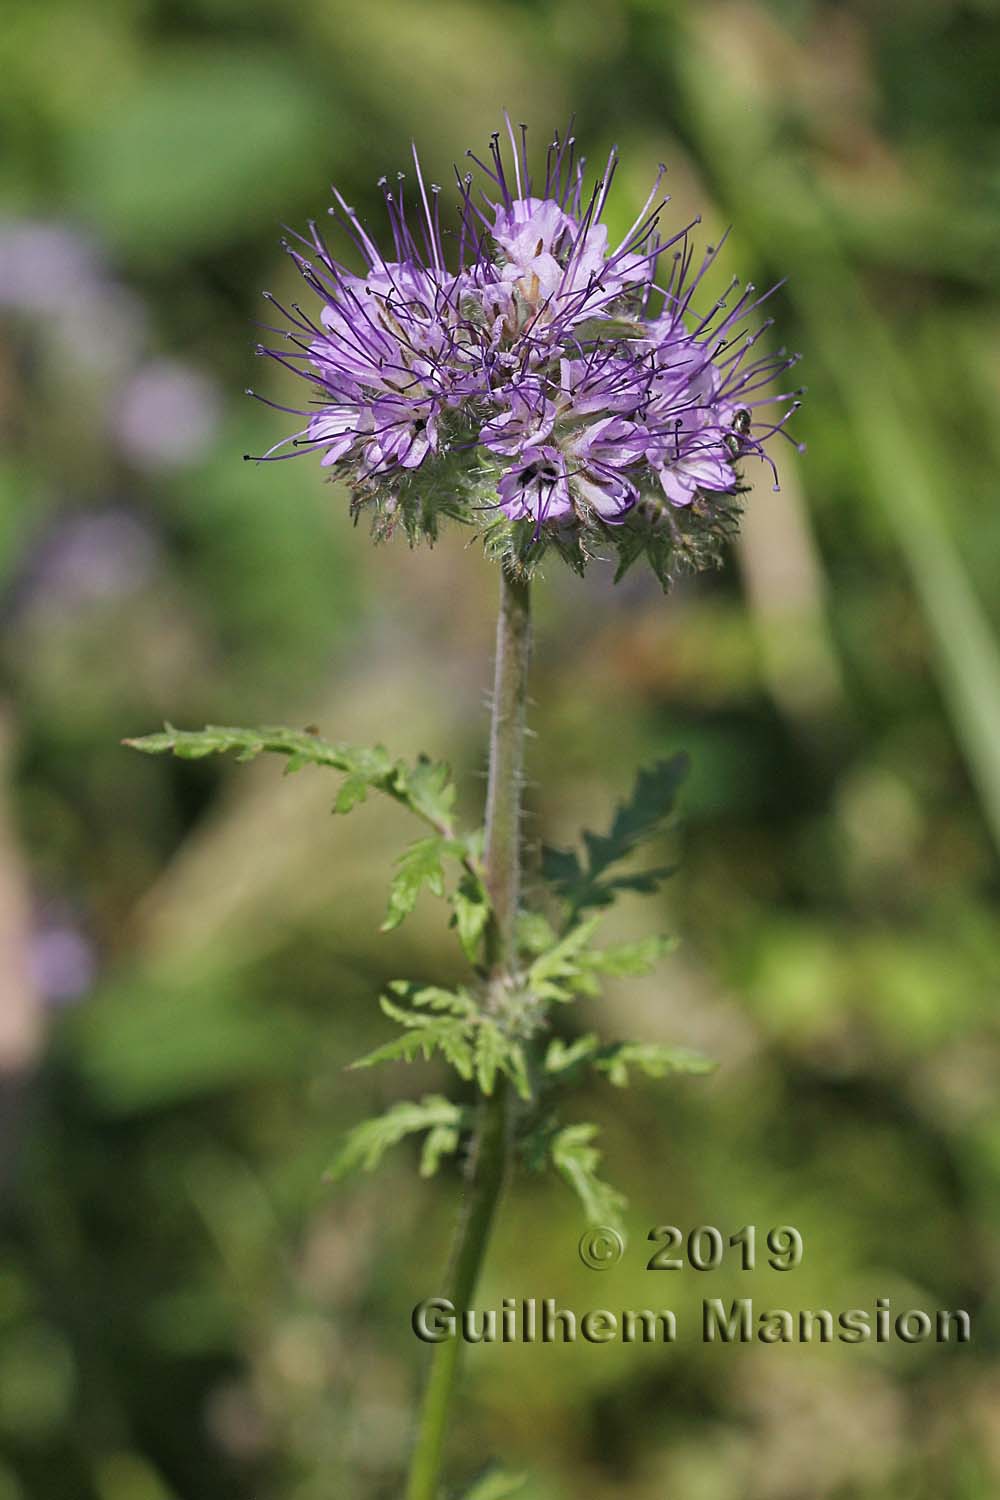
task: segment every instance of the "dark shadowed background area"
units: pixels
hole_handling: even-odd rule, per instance
[[[287,722],[449,757],[471,812],[482,794],[495,575],[458,531],[431,552],[373,546],[314,462],[243,465],[283,433],[285,419],[241,394],[250,383],[287,402],[292,382],[252,358],[260,289],[296,296],[280,230],[324,211],[330,182],[380,224],[379,175],[406,166],[411,135],[439,182],[468,145],[481,151],[506,104],[541,147],[572,111],[591,158],[621,147],[611,227],[626,228],[664,160],[676,227],[700,209],[706,243],[734,224],[720,274],[789,282],[772,301],[777,341],[802,350],[810,396],[781,459],[781,493],[760,479],[731,565],[662,597],[651,579],[550,574],[538,592],[529,835],[560,842],[605,819],[639,763],[685,747],[694,759],[676,840],[681,862],[654,918],[683,939],[656,977],[613,993],[585,1019],[606,1032],[697,1045],[720,1060],[712,1078],[593,1091],[578,1107],[604,1124],[607,1175],[629,1192],[631,1245],[624,1267],[600,1279],[577,1261],[578,1204],[558,1181],[525,1181],[508,1200],[481,1296],[554,1295],[574,1307],[673,1305],[687,1333],[674,1348],[476,1349],[470,1359],[451,1472],[471,1477],[491,1453],[530,1473],[529,1500],[988,1500],[1000,1490],[1000,1351],[995,1283],[999,1227],[1000,505],[1000,13],[989,0],[688,0],[497,1],[5,0],[0,39],[0,1500],[396,1500],[424,1354],[408,1328],[413,1302],[438,1290],[459,1178],[421,1183],[405,1147],[382,1175],[330,1189],[320,1181],[347,1124],[442,1078],[433,1070],[346,1074],[342,1065],[391,1033],[375,1002],[387,977],[455,972],[441,913],[429,900],[397,934],[378,936],[391,860],[412,830],[402,812],[374,805],[331,819],[333,784],[322,772],[144,760],[118,743],[161,722]],[[969,1308],[972,1346],[705,1348],[696,1336],[700,1297],[751,1295],[759,1306]],[[646,1275],[645,1230],[658,1223],[798,1226],[807,1256],[795,1273]],[[636,898],[610,924],[622,934],[647,932],[652,912]]]

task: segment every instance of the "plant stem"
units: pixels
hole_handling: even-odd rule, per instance
[[[520,827],[527,688],[531,646],[529,585],[502,570],[496,645],[494,692],[492,705],[486,821],[485,870],[493,914],[490,957],[493,976],[507,978],[516,963],[515,926],[520,894]]]
[[[498,1079],[493,1097],[482,1103],[478,1131],[469,1163],[466,1195],[455,1241],[451,1275],[447,1295],[458,1318],[470,1306],[490,1235],[495,1211],[502,1191],[507,1165],[507,1120],[505,1083]],[[438,1500],[444,1444],[455,1389],[461,1343],[456,1335],[435,1346],[416,1439],[405,1500]]]
[[[493,910],[487,946],[494,1005],[516,965],[516,923],[520,883],[520,817],[528,672],[531,646],[529,586],[502,568],[492,708],[486,812],[485,876]],[[478,1126],[468,1165],[465,1198],[455,1240],[447,1295],[459,1320],[473,1298],[507,1172],[509,1148],[508,1089],[505,1079],[498,1077],[491,1097],[481,1099]],[[461,1339],[453,1337],[435,1347],[406,1492],[406,1500],[438,1500],[445,1437],[456,1384]]]

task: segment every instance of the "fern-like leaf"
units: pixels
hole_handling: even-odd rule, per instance
[[[527,986],[533,998],[542,1003],[552,1001],[566,1003],[580,994],[594,994],[598,992],[596,981],[588,974],[581,957],[600,918],[593,917],[572,927],[566,936],[536,958],[528,970]]]
[[[336,812],[347,812],[373,790],[380,791],[408,808],[445,838],[454,841],[453,814],[455,789],[447,766],[422,756],[412,765],[392,758],[383,746],[357,747],[328,740],[308,730],[298,730],[284,726],[253,728],[210,725],[199,731],[180,730],[167,723],[163,731],[122,741],[127,746],[147,754],[172,753],[181,759],[197,759],[233,751],[240,762],[252,761],[264,752],[287,756],[289,772],[310,765],[324,766],[345,773],[335,804]],[[472,848],[472,840],[462,842]]]
[[[688,770],[688,756],[680,754],[639,771],[630,796],[617,807],[608,834],[583,831],[584,858],[577,852],[544,847],[542,857],[542,875],[566,904],[571,926],[584,910],[606,908],[621,890],[652,891],[673,867],[658,867],[634,874],[609,874],[613,867],[627,859],[641,844],[663,831],[673,811],[677,790]]]
[[[426,1179],[436,1174],[443,1157],[455,1154],[458,1149],[460,1141],[460,1132],[457,1125],[439,1124],[431,1128],[425,1138],[420,1161],[420,1175]]]
[[[383,1047],[354,1063],[353,1067],[367,1067],[383,1061],[400,1059],[410,1061],[420,1053],[428,1060],[437,1049],[465,1081],[470,1080],[473,1074],[474,1058],[470,1023],[464,1020],[441,1014],[426,1014],[397,1006],[386,996],[381,996],[380,1005],[386,1015],[421,1039],[421,1046],[408,1048],[395,1053]],[[388,1048],[393,1049],[393,1043],[388,1043]]]
[[[508,1049],[508,1040],[503,1032],[490,1017],[482,1016],[475,1032],[475,1051],[476,1077],[480,1090],[487,1096],[492,1095],[497,1072],[506,1060]]]
[[[391,992],[409,1005],[437,1012],[447,1012],[459,1018],[473,1017],[478,1014],[478,1006],[467,990],[462,987],[455,990],[403,980],[394,980],[389,983],[388,988]]]
[[[439,836],[431,836],[415,842],[399,857],[390,888],[388,911],[381,930],[385,932],[395,929],[414,908],[420,891],[425,884],[434,895],[444,895],[444,878],[443,857],[448,849],[448,842]]]
[[[349,1065],[351,1069],[368,1068],[386,1063],[400,1061],[409,1063],[421,1058],[426,1061],[432,1057],[437,1043],[436,1038],[425,1030],[414,1029],[407,1031],[374,1049]]]
[[[465,873],[451,897],[453,909],[452,924],[456,929],[465,956],[473,965],[478,961],[480,944],[490,918],[490,906],[485,888],[481,880],[473,873]]]
[[[570,1070],[576,1070],[591,1060],[600,1047],[600,1041],[596,1034],[589,1033],[568,1044],[558,1037],[552,1039],[546,1052],[544,1062],[544,1068],[547,1073],[557,1075],[565,1074]]]
[[[591,1124],[578,1124],[562,1128],[554,1135],[550,1144],[550,1155],[553,1165],[577,1195],[590,1222],[616,1227],[620,1224],[626,1203],[625,1196],[596,1176],[602,1153],[591,1143],[598,1132],[598,1126]]]
[[[342,1149],[326,1174],[326,1180],[338,1180],[352,1170],[372,1171],[377,1167],[386,1151],[414,1132],[429,1131],[435,1136],[432,1149],[425,1142],[424,1165],[434,1169],[444,1151],[457,1149],[460,1128],[464,1122],[465,1113],[459,1106],[439,1095],[429,1095],[418,1101],[400,1101],[382,1115],[362,1122],[351,1130]]]
[[[654,1043],[634,1042],[623,1042],[604,1047],[592,1063],[596,1069],[607,1074],[610,1082],[619,1087],[626,1087],[629,1081],[629,1067],[634,1068],[651,1078],[659,1079],[672,1074],[705,1074],[713,1071],[717,1065],[712,1059],[690,1049]]]
[[[676,948],[676,938],[654,935],[637,941],[590,950],[581,956],[581,964],[587,971],[612,977],[637,977],[646,975],[652,972],[662,957]]]

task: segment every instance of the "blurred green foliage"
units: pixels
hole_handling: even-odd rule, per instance
[[[752,1295],[762,1305],[969,1307],[976,1335],[971,1348],[794,1349],[484,1348],[473,1351],[454,1472],[474,1476],[489,1452],[532,1474],[527,1499],[990,1500],[1000,1485],[1000,1351],[997,1337],[1000,712],[997,467],[1000,462],[1000,14],[992,0],[680,0],[475,0],[304,0],[280,9],[257,0],[6,0],[0,25],[0,670],[0,952],[3,1198],[0,1223],[0,1500],[388,1500],[396,1495],[422,1362],[408,1319],[444,1261],[459,1177],[420,1182],[403,1146],[388,1176],[330,1189],[320,1179],[349,1125],[441,1080],[342,1070],[389,1035],[375,997],[394,973],[460,980],[430,905],[395,934],[377,936],[402,814],[370,806],[333,821],[322,779],[130,757],[117,743],[160,722],[318,722],[328,736],[449,758],[467,811],[481,799],[493,584],[490,569],[452,533],[431,553],[371,547],[309,462],[254,468],[239,461],[282,435],[285,418],[240,396],[253,383],[279,403],[291,392],[252,366],[260,288],[296,295],[280,233],[323,211],[329,181],[379,223],[378,175],[405,164],[411,135],[442,184],[465,146],[480,148],[506,104],[541,144],[571,110],[595,160],[616,139],[624,157],[612,210],[625,228],[663,158],[678,225],[700,209],[706,242],[734,221],[724,272],[788,282],[772,301],[779,340],[802,349],[810,392],[775,494],[759,483],[734,565],[661,601],[656,585],[551,577],[540,591],[529,837],[564,847],[604,820],[640,762],[690,752],[680,872],[663,892],[663,927],[684,939],[656,976],[592,1004],[619,1011],[613,1031],[707,1051],[721,1063],[713,1077],[592,1091],[609,1175],[629,1190],[630,1249],[623,1267],[599,1281],[576,1261],[579,1214],[568,1191],[527,1181],[510,1196],[482,1296],[557,1295],[566,1306],[671,1304],[690,1327],[702,1295],[746,1295],[740,1272],[651,1280],[641,1268],[650,1224],[797,1225],[807,1248],[798,1271],[754,1273]],[[624,902],[614,936],[628,941],[648,920]]]

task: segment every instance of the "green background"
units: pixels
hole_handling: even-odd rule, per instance
[[[322,0],[6,0],[0,25],[0,1062],[3,1119],[0,1233],[0,1500],[387,1500],[398,1496],[424,1351],[408,1330],[412,1303],[439,1290],[459,1178],[421,1184],[405,1147],[382,1174],[330,1189],[320,1179],[347,1125],[407,1094],[448,1083],[431,1068],[345,1075],[342,1064],[390,1034],[375,999],[387,977],[455,973],[439,910],[429,900],[397,934],[377,936],[391,860],[411,829],[403,813],[369,805],[337,821],[323,773],[144,760],[117,743],[160,722],[316,722],[327,735],[447,756],[472,814],[481,798],[495,577],[458,531],[430,551],[372,547],[316,464],[242,465],[286,431],[285,419],[241,395],[249,383],[286,402],[293,384],[252,358],[260,289],[297,296],[280,233],[325,210],[330,181],[378,224],[377,177],[405,165],[414,136],[429,176],[445,184],[466,146],[481,151],[505,104],[541,147],[570,114],[595,161],[616,141],[623,158],[609,217],[624,231],[664,159],[676,226],[700,210],[707,243],[734,223],[720,274],[789,280],[772,302],[777,339],[804,352],[803,458],[782,444],[780,495],[760,479],[731,565],[661,597],[652,581],[548,575],[539,594],[527,833],[558,842],[605,820],[639,763],[685,747],[694,759],[675,843],[681,867],[656,903],[623,904],[608,931],[638,936],[655,920],[683,939],[654,979],[614,990],[584,1018],[605,1033],[697,1045],[721,1061],[713,1078],[592,1091],[577,1108],[604,1125],[607,1175],[630,1193],[630,1247],[622,1267],[598,1277],[578,1263],[579,1208],[559,1181],[524,1181],[507,1200],[481,1298],[552,1294],[571,1307],[674,1306],[683,1334],[675,1348],[478,1349],[471,1356],[450,1471],[458,1484],[494,1454],[531,1473],[528,1500],[988,1500],[1000,1486],[1000,1357],[997,1330],[1000,787],[1000,311],[1000,14],[987,0],[480,3]],[[699,1299],[742,1295],[762,1306],[968,1308],[971,1347],[704,1348],[696,1334]],[[793,1273],[646,1274],[646,1229],[660,1223],[799,1227],[807,1256]]]

